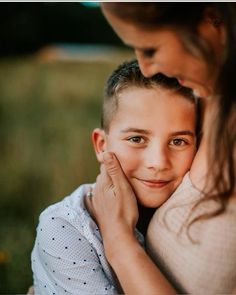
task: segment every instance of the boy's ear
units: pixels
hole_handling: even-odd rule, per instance
[[[101,128],[97,128],[93,130],[92,135],[92,139],[93,145],[97,159],[101,164],[103,160],[103,153],[106,149],[106,139],[104,130],[100,129]]]

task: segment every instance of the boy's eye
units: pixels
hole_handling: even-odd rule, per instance
[[[140,136],[132,136],[134,137],[129,137],[128,140],[129,142],[136,143],[144,143],[144,139]]]
[[[182,146],[187,144],[187,142],[186,141],[182,139],[176,138],[177,139],[173,139],[170,143],[171,145],[178,146]]]

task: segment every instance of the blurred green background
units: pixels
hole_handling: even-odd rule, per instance
[[[0,197],[0,294],[14,294],[25,293],[32,282],[30,255],[33,246],[39,213],[48,205],[62,199],[82,183],[94,182],[98,171],[98,166],[93,150],[90,138],[91,131],[100,124],[101,103],[104,83],[111,71],[122,61],[130,58],[132,54],[124,49],[113,47],[93,46],[80,46],[50,45],[44,44],[34,52],[17,54],[17,50],[11,55],[2,54],[0,60]]]
[[[100,125],[100,115],[103,86],[107,76],[119,62],[117,58],[114,62],[94,61],[40,61],[34,57],[19,58],[0,60],[0,135],[1,140],[0,167],[0,225],[0,264],[1,292],[10,293],[23,293],[32,280],[30,268],[30,254],[40,211],[51,203],[55,202],[71,192],[81,183],[93,182],[98,171],[98,167],[91,143],[90,136],[92,129]],[[123,60],[122,53],[119,60]]]

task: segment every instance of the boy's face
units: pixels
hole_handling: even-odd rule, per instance
[[[195,106],[185,98],[175,92],[161,88],[154,87],[150,89],[131,87],[120,94],[119,104],[118,109],[110,125],[109,133],[107,135],[102,129],[95,129],[92,137],[98,160],[102,162],[102,151],[110,151],[114,152],[120,162],[124,172],[135,192],[138,200],[141,204],[147,207],[158,207],[170,196],[181,182],[183,177],[190,167],[196,151],[196,144],[195,129],[196,121]]]

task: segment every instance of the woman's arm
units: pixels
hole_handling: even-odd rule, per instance
[[[101,169],[101,174],[98,176],[93,198],[91,200],[94,216],[98,223],[101,231],[106,255],[109,262],[116,273],[125,293],[136,294],[171,294],[176,293],[174,289],[152,261],[138,242],[135,237],[134,232],[138,217],[138,212],[136,198],[114,154],[108,153],[104,153],[104,164]]]
[[[105,250],[107,257],[109,261],[116,273],[123,289],[125,293],[130,294],[176,294],[175,290],[169,283],[143,249],[137,241],[135,237],[129,234],[130,233],[122,232],[115,241],[111,239],[108,241],[106,241]]]

